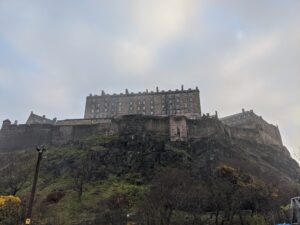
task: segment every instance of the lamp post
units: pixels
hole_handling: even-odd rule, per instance
[[[32,211],[33,205],[36,189],[37,182],[38,178],[38,176],[40,165],[42,158],[43,153],[46,150],[44,146],[37,146],[36,149],[38,153],[38,156],[35,171],[34,177],[33,184],[31,192],[30,199],[28,207],[26,214],[26,216],[25,225],[30,225],[31,223]]]

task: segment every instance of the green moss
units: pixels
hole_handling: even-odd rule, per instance
[[[191,155],[185,150],[183,149],[179,149],[171,145],[167,144],[166,143],[165,148],[168,151],[170,151],[184,158],[189,160],[191,159]]]
[[[85,144],[92,146],[96,146],[98,145],[110,143],[110,142],[115,141],[119,139],[119,136],[117,135],[112,135],[110,136],[93,136],[88,138],[83,141],[81,141]]]

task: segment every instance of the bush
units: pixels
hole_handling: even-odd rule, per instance
[[[0,196],[0,224],[3,225],[14,225],[18,224],[19,220],[19,216],[20,204],[21,202],[20,198],[12,196]]]

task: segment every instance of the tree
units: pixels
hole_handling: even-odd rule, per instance
[[[2,177],[0,183],[0,190],[3,194],[10,195],[15,195],[22,189],[24,185],[28,180],[32,173],[34,167],[33,166],[32,156],[31,155],[24,152],[20,152],[22,153],[12,153],[7,156],[7,160],[6,164],[0,171],[0,176]]]
[[[171,224],[172,218],[175,211],[186,211],[195,212],[198,208],[200,206],[195,204],[200,202],[200,195],[198,195],[200,189],[196,190],[196,185],[190,174],[188,172],[173,168],[169,168],[162,171],[156,175],[152,183],[149,193],[148,192],[140,205],[141,217],[142,222],[148,225],[167,225]]]
[[[87,181],[88,181],[91,174],[90,160],[88,160],[88,156],[86,154],[86,157],[84,157],[79,160],[79,164],[74,168],[73,168],[71,173],[72,179],[72,187],[75,192],[77,192],[77,196],[79,201],[81,201],[81,198],[84,191],[84,187]]]
[[[215,212],[215,224],[218,225],[219,223],[219,216],[220,212],[224,212],[223,213],[221,224],[225,223],[226,220],[229,224],[233,224],[233,220],[235,216],[238,216],[240,225],[247,224],[242,213],[243,210],[251,210],[252,212],[251,216],[253,217],[256,213],[260,213],[266,215],[267,211],[271,211],[269,207],[271,199],[271,195],[270,188],[266,186],[263,182],[248,175],[235,168],[225,165],[223,165],[216,168],[210,182],[211,198],[211,207]]]

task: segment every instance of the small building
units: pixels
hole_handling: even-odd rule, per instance
[[[56,118],[53,119],[53,120],[46,118],[46,116],[45,115],[41,116],[37,115],[32,112],[31,113],[28,119],[27,120],[26,124],[28,125],[37,124],[47,124],[54,125],[56,122]]]

